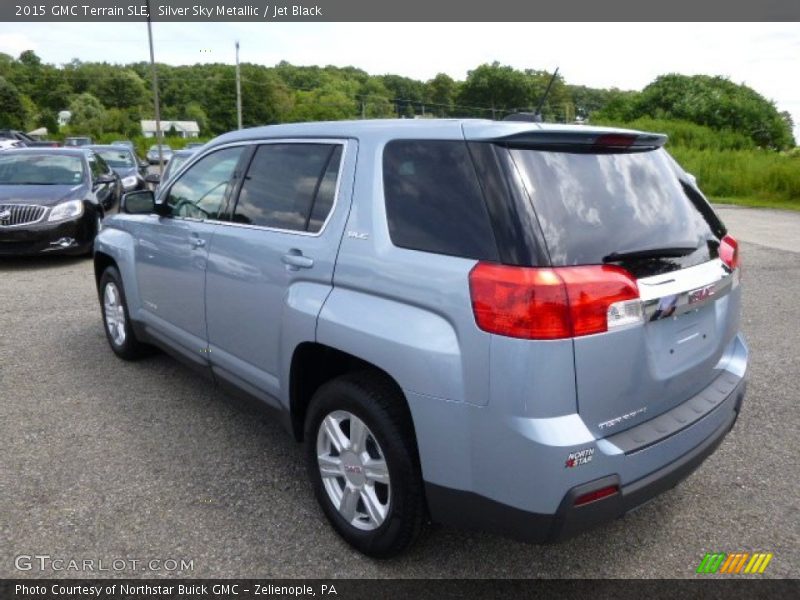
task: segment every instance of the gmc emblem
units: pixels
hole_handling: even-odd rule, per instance
[[[707,300],[713,296],[715,292],[715,284],[711,284],[706,286],[689,292],[688,295],[688,304],[690,305]]]

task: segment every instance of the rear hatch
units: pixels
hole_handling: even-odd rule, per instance
[[[593,433],[604,438],[664,413],[702,391],[720,374],[716,368],[738,329],[739,311],[738,271],[731,259],[736,246],[700,192],[662,147],[664,136],[626,134],[579,135],[573,139],[563,132],[558,139],[514,137],[501,141],[499,150],[523,201],[530,203],[546,261],[557,271],[562,268],[567,286],[577,265],[607,265],[607,269],[626,270],[638,288],[639,299],[609,308],[608,330],[573,337],[578,412]],[[619,322],[620,326],[611,326],[611,310],[629,311]]]

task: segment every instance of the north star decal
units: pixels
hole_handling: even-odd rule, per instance
[[[565,468],[571,468],[586,464],[592,461],[595,450],[593,447],[570,453],[565,463]]]

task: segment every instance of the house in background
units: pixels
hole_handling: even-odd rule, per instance
[[[67,110],[63,110],[58,112],[57,120],[59,127],[63,127],[67,125],[71,119],[72,113]]]
[[[199,127],[196,121],[169,121],[161,120],[160,125],[162,135],[167,136],[167,135],[184,138],[197,138],[199,135]],[[147,138],[152,138],[156,136],[156,120],[141,120],[140,122],[143,136]]]

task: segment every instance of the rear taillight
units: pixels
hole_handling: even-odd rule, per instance
[[[740,265],[738,242],[731,235],[726,235],[721,240],[719,248],[719,258],[732,270],[737,269]]]
[[[469,280],[473,310],[477,325],[486,332],[526,339],[559,339],[605,332],[609,329],[641,322],[642,313],[637,284],[632,275],[623,268],[608,265],[543,268],[516,267],[487,263],[478,263],[470,273]]]

